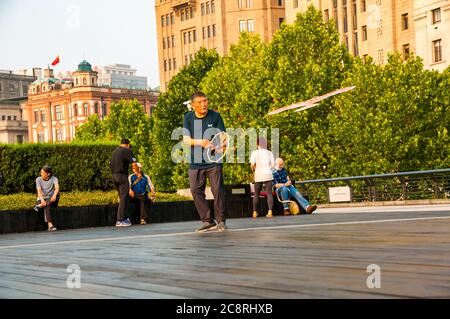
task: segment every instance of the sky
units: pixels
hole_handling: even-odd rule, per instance
[[[137,75],[148,77],[148,85],[152,88],[159,86],[159,77],[157,43],[155,12],[154,8],[155,0],[0,0],[0,70],[13,70],[37,67],[46,68],[59,54],[61,62],[53,68],[55,73],[76,70],[78,64],[84,59],[93,65],[105,65],[117,63],[126,64],[137,70]]]

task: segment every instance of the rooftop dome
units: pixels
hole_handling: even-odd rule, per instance
[[[77,72],[93,72],[91,64],[85,60],[83,60],[78,66]]]

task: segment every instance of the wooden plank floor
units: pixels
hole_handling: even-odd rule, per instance
[[[450,205],[322,209],[313,215],[250,219],[228,219],[229,231],[198,234],[193,232],[200,222],[187,222],[149,225],[118,229],[110,227],[62,231],[54,233],[42,232],[0,235],[0,298],[240,298],[450,298]],[[81,269],[81,289],[69,289],[66,285],[69,264],[77,264]],[[368,274],[366,269],[372,263],[381,267],[381,288],[369,289],[366,284]]]

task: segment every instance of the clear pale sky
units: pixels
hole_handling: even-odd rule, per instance
[[[154,8],[155,0],[0,0],[0,69],[7,70],[12,70],[36,67],[44,68],[49,64],[59,55],[61,62],[54,67],[55,73],[75,70],[77,66],[84,58],[94,65],[104,65],[116,63],[129,64],[133,68],[137,69],[137,75],[147,76],[149,86],[153,88],[159,85],[155,15]]]

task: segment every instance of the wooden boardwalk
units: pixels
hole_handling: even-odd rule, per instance
[[[186,222],[137,226],[121,229],[111,227],[62,231],[54,233],[42,232],[0,235],[0,298],[307,298],[450,298],[450,205],[430,206],[419,206],[322,209],[317,214],[285,217],[228,220],[230,231],[199,234],[193,232],[200,222]],[[70,274],[65,271],[70,264],[80,265],[81,273],[81,288],[69,289],[65,283]],[[368,275],[367,266],[371,264],[379,265],[381,272],[381,288],[368,288],[366,282]]]

